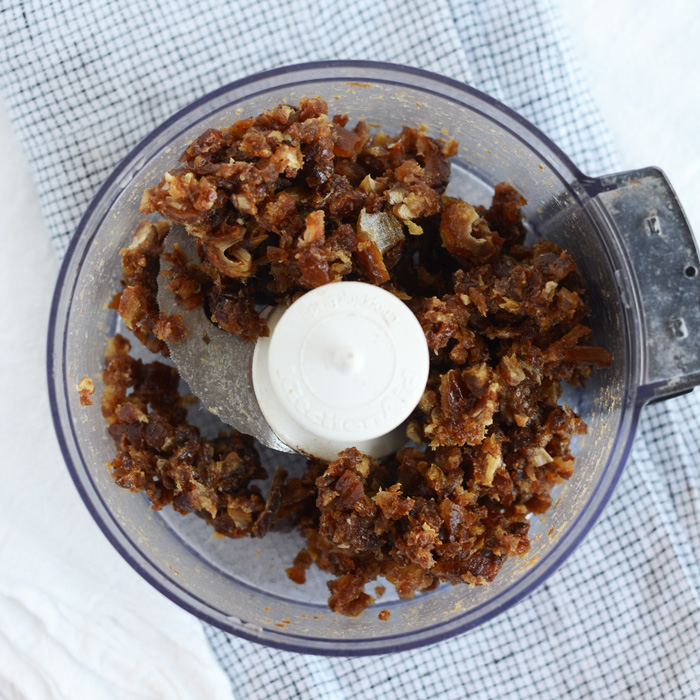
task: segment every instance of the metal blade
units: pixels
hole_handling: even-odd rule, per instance
[[[252,361],[255,344],[219,328],[208,319],[202,307],[189,311],[176,303],[176,295],[167,287],[168,278],[160,274],[158,284],[158,303],[161,311],[167,314],[181,314],[188,332],[186,337],[181,343],[169,343],[170,355],[181,376],[204,406],[223,421],[240,432],[251,435],[264,445],[283,452],[294,452],[272,430],[262,414],[254,392],[252,376]],[[182,226],[173,225],[165,241],[166,252],[171,252],[177,242],[189,260],[195,262],[198,258],[195,243]]]

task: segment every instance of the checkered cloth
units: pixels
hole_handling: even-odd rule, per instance
[[[0,83],[13,121],[31,164],[49,230],[60,256],[82,212],[104,178],[142,137],[177,109],[224,83],[273,66],[310,60],[360,58],[408,64],[435,71],[483,89],[537,124],[586,172],[594,174],[617,169],[611,141],[570,52],[551,0],[443,0],[337,3],[274,0],[174,2],[5,0],[1,13]],[[239,698],[304,698],[336,700],[351,698],[481,698],[558,700],[562,698],[690,699],[700,697],[700,401],[692,394],[645,409],[630,463],[613,499],[584,543],[559,571],[525,601],[479,629],[427,649],[368,659],[310,657],[260,647],[207,626],[206,633]]]

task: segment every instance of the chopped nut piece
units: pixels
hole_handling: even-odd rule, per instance
[[[423,228],[412,221],[408,220],[406,223],[410,235],[419,236],[423,234],[424,232]]]
[[[80,381],[77,386],[80,397],[80,404],[83,406],[87,406],[94,405],[91,396],[95,391],[93,380],[89,377],[85,376]]]
[[[407,437],[413,442],[417,444],[420,444],[424,442],[421,425],[419,421],[415,420],[411,420],[407,425],[406,432]]]
[[[515,386],[522,382],[526,379],[526,375],[521,366],[516,356],[514,354],[510,355],[504,355],[501,359],[498,368],[502,377],[508,385]]]
[[[359,188],[368,194],[373,193],[381,193],[382,189],[381,185],[368,174],[362,181],[359,186]]]
[[[358,235],[364,235],[372,240],[376,245],[382,255],[386,253],[390,248],[404,240],[404,236],[401,223],[389,212],[379,212],[375,214],[370,214],[363,208],[358,219]]]
[[[535,447],[533,448],[528,448],[527,451],[529,462],[535,466],[540,467],[553,461],[552,458],[544,448],[540,447]]]
[[[318,243],[322,243],[325,237],[324,228],[324,223],[325,215],[322,210],[313,212],[306,217],[306,226],[299,245],[307,244]]]

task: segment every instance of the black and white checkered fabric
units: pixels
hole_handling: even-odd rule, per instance
[[[174,111],[224,83],[274,66],[310,60],[360,58],[415,65],[470,83],[516,109],[546,132],[584,171],[594,175],[617,168],[612,144],[569,49],[551,0],[439,0],[338,3],[267,0],[236,2],[171,0],[72,0],[4,0],[0,13],[0,83],[12,119],[32,167],[48,227],[58,253],[62,254],[84,208],[106,176],[138,141]],[[484,699],[567,698],[691,699],[700,695],[700,403],[694,394],[645,409],[630,465],[602,518],[568,562],[528,599],[480,629],[426,649],[369,659],[319,658],[266,649],[206,627],[213,649],[230,676],[237,699],[300,698],[331,700],[358,698]]]

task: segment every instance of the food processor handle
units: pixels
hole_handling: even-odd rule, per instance
[[[640,393],[647,401],[655,401],[687,393],[700,383],[700,261],[697,244],[679,201],[665,174],[659,168],[650,167],[596,178],[587,188],[593,203],[619,234],[618,239],[629,262],[631,285],[625,283],[626,274],[617,275],[624,304],[629,308],[636,306],[642,322],[641,335],[645,345],[642,354],[642,385]]]

